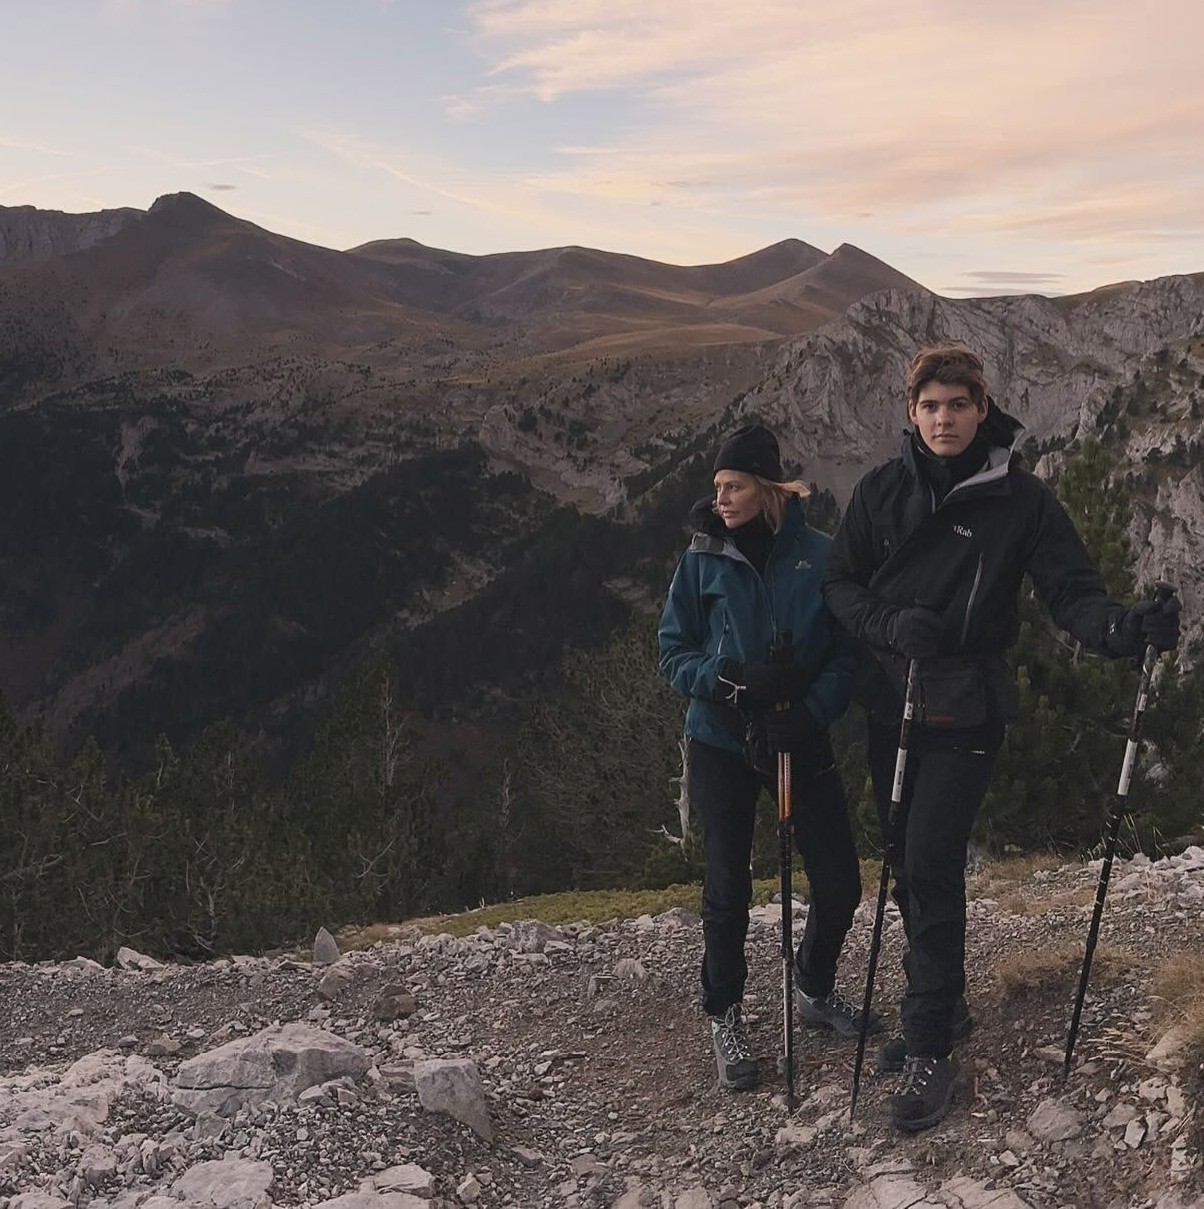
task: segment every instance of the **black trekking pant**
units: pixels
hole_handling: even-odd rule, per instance
[[[742,1000],[747,976],[745,949],[752,889],[750,863],[757,797],[763,786],[776,798],[776,779],[760,774],[740,755],[691,739],[687,743],[687,780],[690,806],[702,823],[706,866],[702,904],[704,947],[701,973],[702,1005],[708,1015],[721,1015],[729,1006]],[[796,753],[792,757],[792,820],[794,840],[810,885],[810,902],[805,928],[795,956],[796,984],[808,995],[825,996],[833,989],[838,958],[861,895],[860,871],[840,776],[831,759],[807,762]]]
[[[1003,738],[1004,724],[996,722],[972,729],[945,730],[915,727],[911,733],[903,791],[896,827],[893,895],[902,915],[908,946],[904,962],[907,987],[901,1010],[908,1055],[944,1057],[951,1052],[953,1015],[957,1001],[965,989],[966,856],[972,825],[986,793],[993,764]],[[868,730],[868,758],[880,822],[886,836],[899,733],[870,720]]]

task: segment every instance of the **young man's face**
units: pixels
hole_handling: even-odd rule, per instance
[[[970,445],[987,413],[987,403],[975,404],[967,387],[960,384],[947,384],[931,381],[921,386],[917,399],[908,405],[909,417],[927,448],[938,457],[954,457],[961,453]]]
[[[743,472],[728,470],[720,470],[714,476],[715,498],[715,510],[728,529],[734,529],[753,519],[761,510],[761,493],[755,478]]]

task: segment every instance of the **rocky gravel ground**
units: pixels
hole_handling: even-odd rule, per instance
[[[315,962],[248,956],[193,965],[161,965],[126,950],[114,969],[88,961],[0,966],[0,1209],[320,1206],[393,1209],[460,1205],[707,1209],[844,1205],[848,1209],[1040,1209],[1204,1205],[1198,1107],[1204,1054],[1194,1050],[1153,992],[1153,974],[1168,956],[1204,957],[1204,849],[1170,858],[1117,863],[1073,1073],[1062,1081],[1062,1056],[1081,948],[1099,865],[1072,865],[1007,880],[988,867],[973,879],[969,943],[974,1033],[959,1049],[966,1078],[954,1112],[935,1130],[908,1138],[890,1128],[886,1103],[894,1081],[878,1077],[869,1052],[856,1120],[848,1114],[855,1044],[800,1030],[795,1046],[800,1105],[789,1114],[782,1098],[780,907],[757,908],[748,945],[752,978],[746,1009],[763,1073],[759,1090],[734,1094],[718,1088],[708,1032],[695,1000],[701,926],[689,913],[552,928],[528,919],[459,940],[399,926],[396,937],[344,956],[316,943]],[[892,917],[884,941],[876,1003],[897,1022],[902,931]],[[864,902],[846,952],[846,991],[859,995],[874,906]]]

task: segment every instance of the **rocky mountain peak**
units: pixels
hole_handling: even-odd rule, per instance
[[[72,254],[91,248],[144,217],[144,211],[128,207],[79,214],[40,209],[30,206],[0,207],[0,266]]]

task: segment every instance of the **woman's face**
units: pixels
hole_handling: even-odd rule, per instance
[[[755,478],[743,472],[728,470],[720,470],[715,475],[714,481],[715,493],[715,510],[729,530],[738,528],[756,517],[761,510],[761,491]]]

